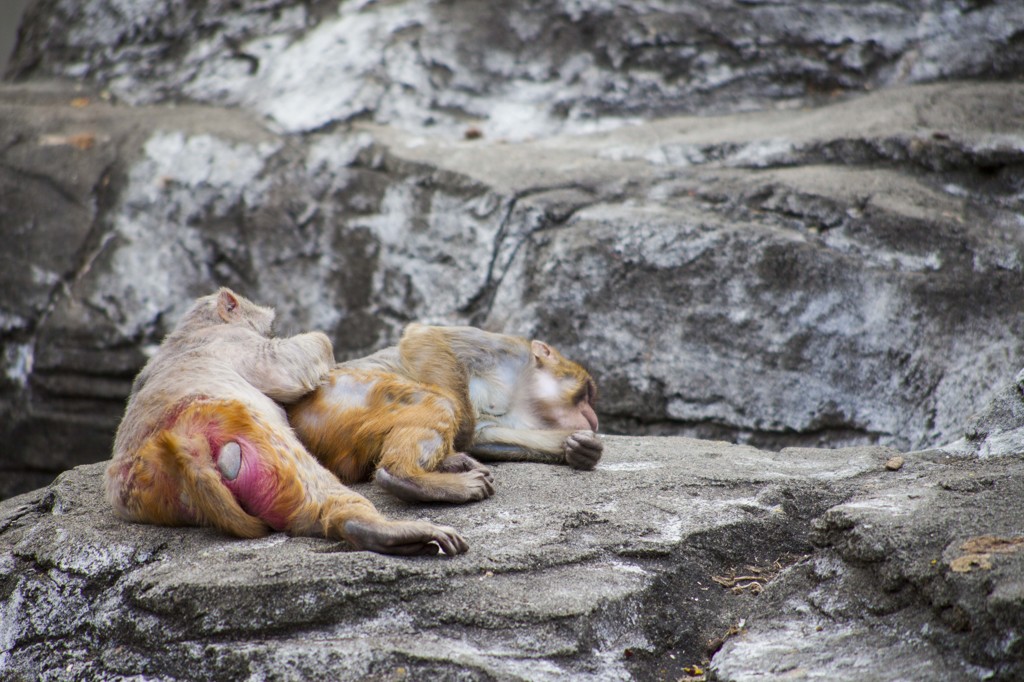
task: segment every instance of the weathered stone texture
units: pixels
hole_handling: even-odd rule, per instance
[[[607,456],[594,473],[541,465],[497,465],[498,494],[485,502],[462,506],[410,506],[358,485],[382,509],[399,518],[423,517],[460,528],[472,547],[461,557],[404,559],[350,551],[341,542],[276,535],[249,541],[225,538],[212,531],[131,525],[116,520],[100,495],[102,465],[84,466],[62,475],[53,486],[0,503],[0,669],[14,679],[108,679],[120,675],[174,680],[279,678],[284,679],[685,679],[683,668],[710,665],[721,680],[752,680],[800,670],[805,679],[1013,680],[1023,673],[1019,634],[1024,604],[1019,578],[1024,569],[1022,466],[1020,458],[960,459],[936,451],[909,456],[898,473],[883,466],[894,451],[885,448],[756,450],[749,447],[676,438],[606,438]],[[730,577],[762,576],[738,581],[746,590],[728,589]],[[760,596],[749,584],[765,585]]]

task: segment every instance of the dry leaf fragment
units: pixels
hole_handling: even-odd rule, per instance
[[[992,566],[992,554],[1007,554],[1024,550],[1024,536],[1004,537],[992,535],[983,535],[969,538],[960,545],[960,550],[965,553],[949,562],[951,570],[958,573],[967,573],[973,570],[990,570]]]
[[[79,134],[68,136],[68,144],[84,151],[90,149],[94,146],[97,137],[91,133],[81,133]]]
[[[990,554],[968,554],[958,557],[950,562],[950,566],[951,570],[958,573],[968,573],[975,569],[982,570],[990,570],[992,566]]]
[[[1024,536],[1009,537],[1003,537],[991,535],[983,535],[970,538],[961,545],[961,550],[967,553],[975,554],[995,552],[996,553],[1009,553],[1024,550]]]
[[[72,146],[80,150],[85,151],[91,149],[95,144],[97,136],[93,133],[77,133],[79,134],[63,135],[52,134],[41,136],[39,142],[40,146]]]
[[[738,570],[734,568],[730,569],[726,574],[718,576],[711,576],[712,581],[725,588],[729,589],[735,594],[751,593],[758,596],[763,590],[764,586],[774,578],[788,565],[795,562],[794,557],[787,557],[787,561],[777,560],[770,566],[762,567],[748,565],[742,568],[744,574],[737,575]]]

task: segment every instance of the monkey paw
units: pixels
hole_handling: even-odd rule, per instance
[[[493,480],[493,476],[488,468],[484,467],[481,469],[475,469],[458,475],[464,481],[466,492],[468,496],[467,501],[477,501],[491,497],[495,491]]]
[[[574,433],[567,438],[564,444],[566,463],[576,469],[591,470],[595,468],[602,454],[603,444],[595,432],[581,430]]]
[[[302,374],[298,379],[307,393],[313,391],[323,383],[328,377],[335,364],[331,342],[323,332],[308,332],[292,338],[306,354],[301,367]]]
[[[418,521],[410,521],[360,520],[352,519],[344,522],[345,538],[358,549],[381,553],[407,556],[418,555],[435,555],[442,551],[449,557],[468,551],[468,544],[454,528]]]
[[[375,482],[381,487],[404,501],[413,502],[437,502],[464,503],[482,500],[492,496],[495,490],[492,476],[489,470],[474,469],[469,471],[455,473],[439,472],[427,472],[413,476],[395,476],[382,467],[375,475]]]
[[[436,470],[440,472],[452,473],[474,471],[480,471],[486,474],[487,480],[493,483],[493,474],[489,468],[472,457],[465,453],[457,452],[443,460]]]

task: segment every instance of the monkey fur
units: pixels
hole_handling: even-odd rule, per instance
[[[319,386],[334,363],[332,346],[327,336],[317,331],[286,338],[271,338],[274,311],[257,305],[223,287],[218,293],[198,299],[137,376],[115,439],[113,457],[105,476],[106,495],[118,516],[132,521],[165,525],[211,525],[227,534],[250,538],[276,531],[345,539],[358,549],[405,555],[465,552],[469,547],[454,529],[423,522],[388,521],[366,499],[348,489],[310,455],[293,433],[281,404],[292,403]]]
[[[480,461],[532,461],[570,465],[579,469],[594,469],[604,448],[596,433],[599,423],[593,408],[597,388],[589,373],[545,343],[466,327],[442,327],[410,324],[397,345],[365,358],[336,365],[320,387],[288,408],[289,419],[303,444],[344,482],[364,481],[373,476],[377,485],[406,501],[470,502],[486,498],[494,493],[493,475]]]

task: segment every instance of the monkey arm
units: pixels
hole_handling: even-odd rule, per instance
[[[579,469],[594,469],[601,456],[604,445],[593,431],[517,429],[483,425],[477,431],[469,452],[483,461],[526,461],[556,464],[566,464]]]
[[[334,365],[333,349],[329,338],[321,332],[309,332],[288,338],[274,339],[264,339],[257,353],[247,362],[245,357],[236,362],[236,370],[255,388],[275,401],[286,404],[294,402],[316,388]]]

